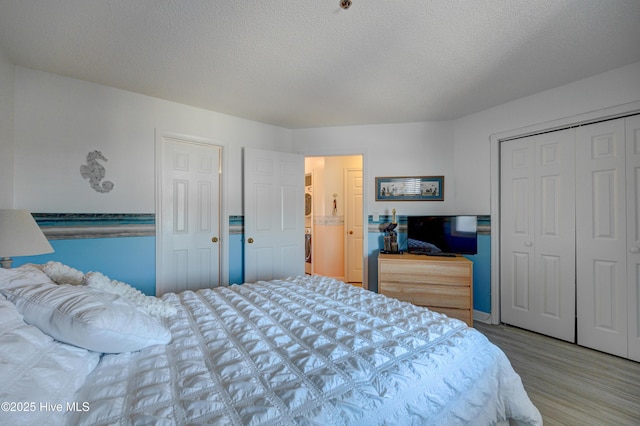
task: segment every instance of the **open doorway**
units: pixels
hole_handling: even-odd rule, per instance
[[[363,155],[345,155],[343,156],[314,156],[305,158],[305,204],[309,207],[305,209],[305,269],[307,273],[329,276],[361,287],[364,280],[363,264],[364,236],[363,210],[364,206],[363,191]]]

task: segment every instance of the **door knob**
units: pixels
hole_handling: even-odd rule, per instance
[[[527,247],[530,247],[534,244],[530,241],[527,241],[523,244]]]
[[[254,242],[254,239],[250,237],[250,239],[249,237],[247,241],[250,245],[251,244]]]
[[[353,234],[353,231],[349,231],[349,234]]]
[[[214,243],[217,243],[218,242],[218,238],[216,237],[212,237],[211,241]]]
[[[630,254],[631,253],[635,253],[634,254],[640,253],[640,248],[636,247],[633,247],[629,249]]]

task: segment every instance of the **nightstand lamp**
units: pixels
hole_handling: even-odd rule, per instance
[[[12,262],[11,256],[26,256],[50,253],[54,252],[54,250],[30,213],[26,210],[0,209],[0,266],[4,268],[11,268]]]

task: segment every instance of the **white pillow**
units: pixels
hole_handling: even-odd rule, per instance
[[[43,265],[42,266],[42,270],[50,279],[59,284],[67,284],[78,285],[82,284],[84,273],[74,268],[56,261],[50,261]]]
[[[4,405],[0,417],[1,424],[39,425],[52,424],[63,424],[67,402],[75,402],[75,393],[85,381],[86,377],[95,367],[99,360],[99,354],[80,348],[55,341],[35,327],[25,323],[13,304],[0,295],[0,384],[0,400]],[[42,409],[41,404],[62,404],[62,411]]]
[[[134,288],[128,284],[117,280],[112,280],[108,277],[98,272],[89,272],[83,276],[82,282],[84,285],[114,294],[116,294],[130,301],[144,311],[153,316],[161,318],[171,317],[176,314],[177,308],[172,304],[153,296],[149,296]]]
[[[33,270],[12,270],[0,269],[0,292],[15,305],[27,323],[34,325],[47,334],[60,341],[98,352],[113,353],[136,351],[151,345],[170,343],[171,333],[158,320],[137,309],[132,303],[116,295],[99,291],[85,286],[59,285],[48,283]]]
[[[23,317],[17,310],[13,304],[6,300],[4,295],[0,294],[0,334],[6,331],[16,327],[18,325],[24,324]]]
[[[85,285],[120,296],[132,302],[137,306],[149,314],[159,318],[166,318],[175,315],[177,311],[176,307],[170,303],[153,296],[149,296],[136,289],[130,285],[121,281],[113,280],[99,272],[90,272],[86,274],[74,268],[56,261],[50,261],[43,265],[32,265],[40,268],[50,279],[59,284]]]

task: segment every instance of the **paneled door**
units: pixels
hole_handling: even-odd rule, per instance
[[[577,318],[578,344],[621,356],[627,357],[628,324],[627,253],[626,162],[625,125],[623,119],[582,126],[576,130],[576,207],[578,212],[576,221],[577,273]]]
[[[304,157],[296,154],[244,148],[244,219],[245,223],[244,238],[244,278],[246,282],[284,278],[304,274]]]
[[[345,252],[346,262],[346,281],[352,283],[363,283],[363,232],[363,178],[361,169],[348,169],[345,171],[346,179],[346,207],[345,211],[346,215],[346,248]]]
[[[501,222],[500,227],[501,243],[501,318],[503,322],[569,341],[575,341],[575,235],[574,220],[575,214],[574,193],[575,189],[574,172],[574,135],[572,129],[503,142],[501,146]]]
[[[158,173],[156,241],[157,249],[156,262],[157,294],[220,286],[220,242],[221,164],[222,148],[218,146],[165,136],[159,138],[156,149]]]
[[[628,357],[640,363],[640,115],[626,119],[626,150],[627,198],[627,276],[629,293],[627,298],[628,304]]]
[[[534,138],[530,137],[501,143],[500,147],[501,169],[500,232],[501,262],[500,281],[501,321],[509,324],[527,329],[533,329],[535,325],[535,312],[533,304],[533,257],[534,223],[533,219],[534,193]]]

